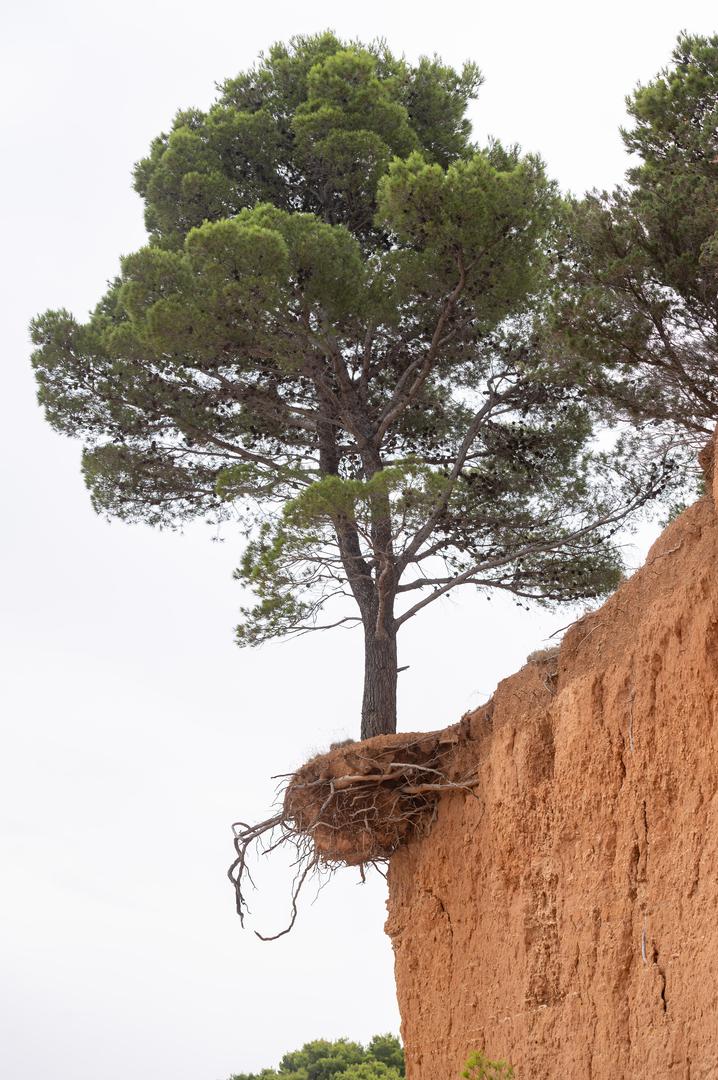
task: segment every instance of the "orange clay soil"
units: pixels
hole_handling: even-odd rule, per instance
[[[409,1080],[457,1080],[470,1051],[481,1049],[516,1066],[516,1080],[718,1080],[718,517],[712,446],[702,455],[709,493],[670,525],[650,552],[645,565],[598,610],[572,626],[559,649],[534,654],[523,669],[500,684],[490,703],[440,733],[395,735],[340,745],[303,766],[289,781],[282,814],[320,862],[358,864],[390,857],[387,931],[392,940]]]
[[[492,700],[458,724],[455,770],[477,776],[476,798],[455,791],[441,795],[430,831],[401,845],[391,857],[388,932],[392,940],[409,1080],[456,1080],[470,1051],[480,1048],[515,1065],[517,1080],[648,1080],[718,1078],[718,523],[712,492],[673,522],[650,551],[646,564],[600,609],[571,628],[557,655],[539,656],[499,686]]]

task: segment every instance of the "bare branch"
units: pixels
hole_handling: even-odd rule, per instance
[[[429,345],[422,360],[417,359],[409,365],[398,381],[393,394],[382,415],[373,437],[374,445],[380,446],[387,431],[404,410],[413,402],[427,378],[438,353],[441,347],[446,344],[448,339],[442,339],[443,330],[466,284],[466,271],[460,251],[457,256],[457,265],[459,272],[458,282],[447,298],[440,313]],[[407,384],[416,371],[415,378],[407,390]]]
[[[602,527],[619,522],[627,517],[650,496],[643,492],[639,497],[615,511],[605,515],[563,536],[527,544],[513,550],[509,554],[489,560],[477,562],[466,570],[436,587],[432,593],[415,604],[395,620],[395,628],[399,627],[418,612],[457,586],[469,582],[478,574],[514,563],[519,559],[530,555],[558,551],[586,535]],[[475,584],[488,584],[499,587],[495,581],[482,581]]]
[[[485,403],[476,413],[462,442],[440,499],[425,523],[417,532],[399,560],[400,573],[418,552],[425,541],[431,534],[436,524],[448,506],[456,482],[464,466],[468,454],[484,422],[491,414],[495,406],[501,399],[495,395],[493,389],[490,389]]]

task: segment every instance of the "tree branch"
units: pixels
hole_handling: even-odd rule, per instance
[[[487,400],[475,415],[462,442],[450,473],[443,493],[437,505],[423,526],[419,529],[399,560],[400,574],[418,552],[421,546],[431,534],[436,524],[448,505],[452,493],[457,479],[461,472],[470,449],[480,430],[482,425],[500,400],[491,388]]]
[[[404,393],[406,383],[416,369],[420,360],[413,361],[399,379],[393,395],[382,416],[373,437],[375,445],[380,446],[385,434],[393,423],[412,402],[418,394],[429,373],[441,345],[446,343],[442,339],[443,330],[450,315],[465,286],[466,280],[466,272],[461,252],[456,255],[459,272],[459,279],[455,287],[447,298],[439,316],[430,343],[415,379],[408,391]]]
[[[480,573],[506,566],[525,556],[559,550],[601,527],[624,520],[631,512],[646,501],[648,494],[641,494],[617,511],[606,515],[559,538],[531,543],[515,549],[510,554],[490,560],[478,562],[434,589],[432,593],[415,604],[394,621],[397,629],[411,617],[458,585],[469,582],[471,578]]]

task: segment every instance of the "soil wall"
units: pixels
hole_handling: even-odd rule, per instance
[[[492,701],[461,721],[460,751],[466,772],[478,763],[480,780],[475,796],[459,793],[442,796],[430,834],[402,846],[391,859],[388,932],[392,938],[409,1080],[455,1080],[472,1049],[510,1060],[519,1080],[646,1080],[718,1078],[718,520],[710,494],[671,524],[650,552],[646,564],[599,610],[570,629],[557,655],[540,658],[500,684]]]

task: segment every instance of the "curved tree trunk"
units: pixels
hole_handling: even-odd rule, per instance
[[[365,627],[365,666],[361,729],[361,738],[365,739],[376,735],[396,732],[397,719],[397,637],[395,627],[382,628],[378,634],[376,622],[372,620]]]

